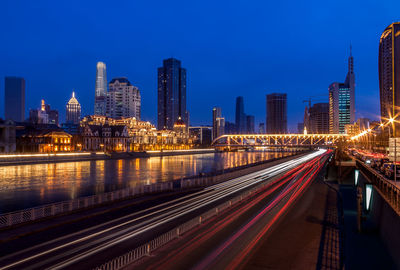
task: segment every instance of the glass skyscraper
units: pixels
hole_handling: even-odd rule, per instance
[[[189,115],[186,109],[186,69],[181,67],[181,62],[174,58],[170,58],[163,61],[163,66],[158,69],[158,129],[167,129],[172,130],[176,121],[180,118],[184,121],[187,128],[189,124]]]
[[[385,122],[391,117],[399,116],[400,112],[399,105],[400,107],[400,22],[396,22],[388,26],[381,35],[379,47],[379,78],[380,96],[381,120]],[[395,133],[398,137],[400,133],[400,125],[396,123]]]
[[[18,122],[23,122],[25,119],[25,82],[24,78],[16,77],[5,77],[5,120],[12,120]]]
[[[344,83],[333,82],[329,87],[329,133],[334,134],[345,134],[345,125],[349,124],[354,123],[355,119],[355,83],[354,64],[354,60],[350,49],[350,54],[348,62],[348,72]]]
[[[105,63],[101,62],[98,62],[97,65],[96,73],[95,94],[94,114],[97,115],[105,115],[106,113],[106,106],[107,86],[106,67]]]

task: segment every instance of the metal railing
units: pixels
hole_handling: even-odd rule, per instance
[[[79,198],[72,200],[59,202],[13,212],[0,215],[0,228],[6,227],[22,223],[36,220],[61,214],[89,207],[132,197],[149,193],[169,191],[173,190],[173,182],[163,182],[161,183],[155,183],[150,185],[131,187],[106,193]]]
[[[370,181],[376,188],[380,192],[382,196],[396,212],[400,216],[400,189],[389,180],[385,178],[385,177],[378,173],[373,169],[366,165],[361,161],[357,159],[356,162],[356,166],[365,177],[370,180]]]
[[[253,194],[258,192],[271,182],[263,182],[248,190],[241,193],[233,198],[190,220],[178,226],[145,244],[134,249],[95,268],[95,270],[117,270],[125,267],[146,256],[150,256],[151,252],[158,248],[175,239],[186,232],[187,232],[209,219],[217,215],[221,212],[233,206],[241,201],[246,200]],[[326,162],[327,158],[324,158],[322,162]]]

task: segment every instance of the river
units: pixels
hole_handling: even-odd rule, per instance
[[[283,152],[225,152],[223,153],[216,153],[158,157],[114,160],[104,160],[25,165],[11,166],[0,166],[0,213],[4,213],[55,202],[73,199],[80,197],[103,193],[127,187],[177,179],[187,176],[235,167],[273,158],[289,155]]]

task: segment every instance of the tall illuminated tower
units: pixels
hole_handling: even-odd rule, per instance
[[[95,92],[95,97],[94,114],[97,115],[105,115],[106,113],[106,104],[107,88],[106,67],[105,63],[101,62],[98,62],[97,65],[96,75]]]
[[[379,79],[380,95],[381,117],[381,121],[387,121],[388,118],[400,115],[399,105],[400,107],[400,22],[397,22],[390,25],[385,29],[380,38],[379,51]],[[400,127],[397,122],[395,130],[396,136],[400,136]]]
[[[75,97],[75,93],[73,92],[72,91],[72,96],[68,102],[66,106],[66,123],[75,124],[79,124],[81,116],[81,106],[78,101]]]

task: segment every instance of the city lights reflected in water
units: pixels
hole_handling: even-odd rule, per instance
[[[288,153],[260,152],[231,152],[229,153],[218,153],[160,157],[142,158],[122,160],[105,160],[42,164],[0,167],[0,213],[8,212],[54,202],[102,193],[133,186],[171,180],[192,175],[230,168],[286,155]]]

